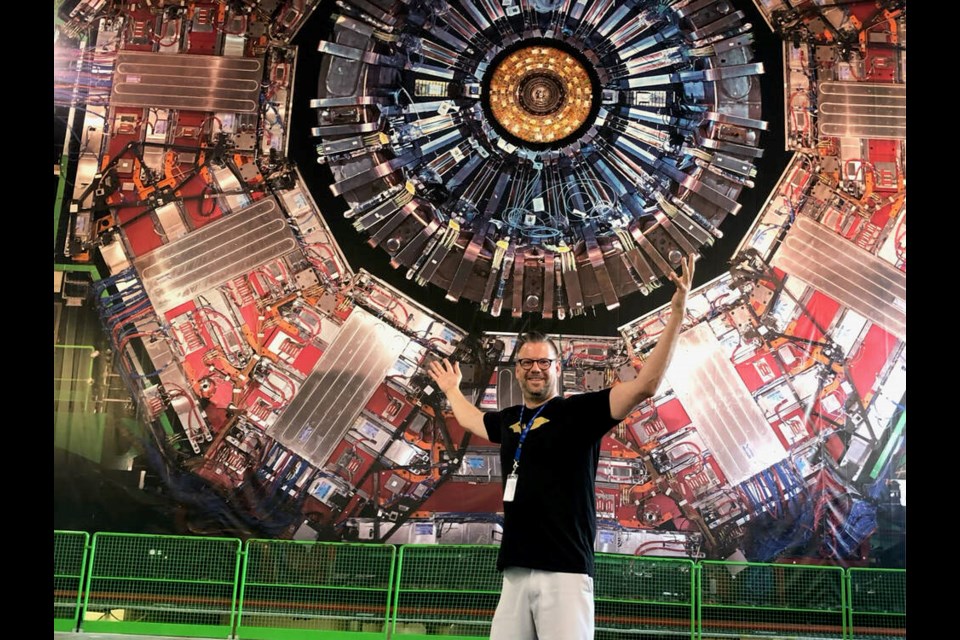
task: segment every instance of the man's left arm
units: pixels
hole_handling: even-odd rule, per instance
[[[612,419],[623,420],[641,402],[654,396],[664,376],[673,354],[678,334],[684,318],[687,296],[692,285],[694,270],[694,254],[681,258],[681,276],[670,272],[669,276],[676,286],[676,290],[671,300],[671,313],[666,326],[653,350],[645,361],[636,378],[614,386],[610,393],[610,412]],[[627,342],[628,354],[633,358],[632,346]]]

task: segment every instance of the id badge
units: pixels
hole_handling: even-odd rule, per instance
[[[518,478],[517,474],[512,473],[508,475],[505,486],[503,500],[505,502],[512,502],[514,499]]]

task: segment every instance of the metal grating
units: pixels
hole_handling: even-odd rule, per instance
[[[901,340],[905,340],[906,304],[905,273],[886,262],[855,246],[826,227],[808,218],[799,217],[785,239],[783,245],[770,263],[799,278],[838,302],[870,320]]]
[[[224,217],[174,242],[162,246],[133,260],[157,313],[163,313],[228,280],[251,271],[296,249],[298,244],[274,198],[266,198],[245,209]]]
[[[640,629],[652,635],[669,635],[673,637],[695,637],[694,602],[694,564],[691,560],[651,558],[630,555],[601,553],[596,555],[594,583],[596,633],[635,632]]]
[[[901,638],[906,638],[906,571],[901,569],[882,569],[850,568],[848,572],[850,624],[851,637],[855,640],[867,640]]]
[[[101,533],[94,534],[90,563],[90,577],[84,605],[80,631],[211,637],[225,637],[232,633],[237,587],[241,542],[236,539]]]
[[[714,638],[777,638],[783,640],[839,640],[845,637],[846,625],[845,614],[846,598],[843,569],[839,567],[770,564],[738,562],[702,561],[699,570],[699,613],[700,638],[707,640]]]
[[[322,467],[381,383],[409,341],[405,335],[359,308],[355,308],[317,364],[300,391],[274,425],[266,433],[294,452],[317,466]]]
[[[425,637],[428,629],[442,629],[441,635],[449,637],[488,637],[492,620],[502,586],[502,576],[496,569],[497,545],[406,545],[401,547],[396,595],[391,638]]]
[[[906,88],[904,84],[877,84],[858,82],[824,82],[819,85],[818,102],[819,131],[822,137],[834,137],[886,139],[906,139]]]
[[[736,485],[785,458],[786,452],[707,323],[702,323],[680,334],[673,359],[666,373],[667,380],[703,438],[730,484]],[[704,393],[704,389],[711,389],[710,394]]]
[[[110,104],[117,106],[168,108],[213,112],[257,113],[259,106],[260,83],[263,73],[263,61],[255,58],[195,55],[179,55],[124,51],[118,54],[116,70]]]
[[[393,582],[393,572],[396,549],[390,545],[307,542],[253,539],[248,541],[239,606],[237,639],[275,639],[285,630],[296,630],[296,638],[386,638]]]
[[[54,631],[72,631],[76,629],[79,616],[82,589],[86,565],[89,536],[86,532],[54,530]]]

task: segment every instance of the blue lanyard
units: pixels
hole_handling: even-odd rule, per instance
[[[525,405],[521,405],[519,423],[521,427],[521,434],[514,457],[513,472],[515,472],[518,467],[522,446],[527,435],[530,429],[541,412],[550,401],[549,400],[539,407],[525,427],[523,424],[523,416]]]

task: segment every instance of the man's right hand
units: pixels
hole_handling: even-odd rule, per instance
[[[477,436],[485,439],[489,439],[484,423],[483,413],[475,406],[468,401],[459,389],[462,377],[458,362],[451,364],[447,358],[429,363],[427,372],[442,392],[446,395],[457,421],[464,429]]]
[[[446,394],[453,389],[458,389],[462,380],[462,374],[460,370],[458,361],[451,364],[447,358],[430,362],[428,373],[442,392]]]

